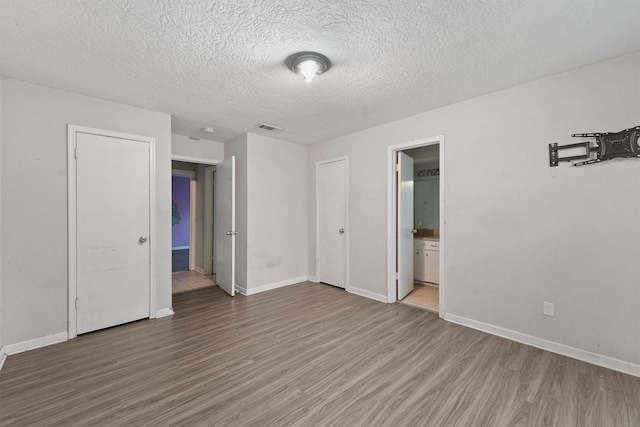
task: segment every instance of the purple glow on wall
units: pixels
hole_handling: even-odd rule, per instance
[[[189,246],[190,212],[190,177],[172,176],[172,199],[177,205],[178,211],[180,218],[180,222],[176,224],[172,225],[172,248]]]

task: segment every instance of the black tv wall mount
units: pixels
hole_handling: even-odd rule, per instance
[[[640,126],[637,126],[615,133],[606,132],[600,133],[571,134],[572,137],[581,138],[595,138],[595,141],[583,141],[579,143],[560,145],[553,143],[549,144],[549,162],[550,167],[558,166],[559,162],[564,161],[584,160],[572,164],[572,166],[582,166],[616,158],[623,158],[640,157]],[[579,148],[584,148],[584,154],[564,157],[559,157],[559,151],[564,149]],[[595,158],[592,158],[592,153],[595,153]],[[595,142],[595,146],[591,143]]]

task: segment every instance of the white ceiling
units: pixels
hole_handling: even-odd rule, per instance
[[[247,0],[225,1],[199,0],[182,1],[168,0],[0,0],[0,75],[172,114],[173,133],[225,141],[245,132],[265,133],[253,127],[261,121],[284,128],[272,136],[297,143],[311,144],[497,90],[620,55],[640,50],[640,0],[474,0],[452,1],[422,0]],[[328,55],[334,66],[310,85],[286,68],[283,60],[291,54],[305,49]],[[202,127],[215,127],[215,134],[204,134]]]

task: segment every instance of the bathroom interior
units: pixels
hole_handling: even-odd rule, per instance
[[[414,159],[414,217],[413,268],[414,290],[401,301],[403,303],[434,312],[439,312],[439,300],[440,264],[439,260],[440,236],[439,226],[440,222],[440,193],[439,188],[440,178],[439,174],[440,168],[439,144],[434,144],[403,151]]]

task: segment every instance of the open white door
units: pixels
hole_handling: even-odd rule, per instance
[[[413,291],[413,246],[414,184],[413,178],[414,174],[414,163],[412,158],[402,152],[398,152],[398,178],[397,205],[398,209],[397,216],[397,254],[398,282],[397,299],[401,300]]]
[[[216,257],[216,284],[230,295],[234,297],[235,291],[235,245],[237,232],[235,229],[235,156],[231,156],[218,164],[216,168],[216,186],[214,208],[214,225],[215,245],[217,252]]]

